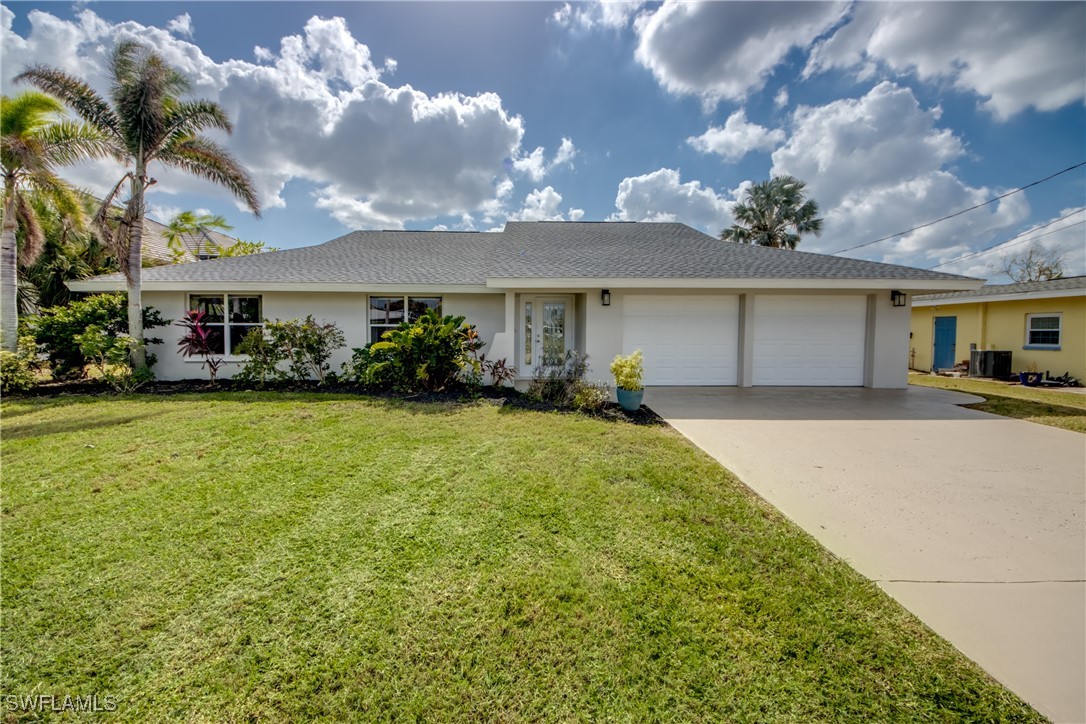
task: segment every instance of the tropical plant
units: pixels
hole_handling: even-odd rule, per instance
[[[138,343],[127,335],[115,336],[108,333],[96,325],[91,325],[82,334],[76,335],[75,339],[82,353],[98,372],[100,378],[108,384],[117,392],[124,393],[133,391],[154,378],[149,368],[134,370],[131,366],[131,346]]]
[[[85,377],[85,369],[88,361],[75,338],[92,326],[98,326],[108,335],[114,337],[128,337],[128,322],[126,312],[127,300],[123,293],[93,295],[62,306],[41,309],[38,315],[27,320],[28,330],[48,358],[53,379],[80,378]],[[154,307],[144,307],[142,315],[143,329],[148,330],[170,324]],[[163,340],[156,338],[146,338],[146,344],[158,344]],[[154,355],[146,355],[149,365],[154,365]]]
[[[634,392],[644,389],[643,379],[644,375],[643,364],[643,354],[641,350],[636,350],[628,355],[616,355],[610,366],[610,370],[615,379],[618,388]]]
[[[580,391],[585,387],[584,377],[589,367],[588,356],[575,351],[568,351],[561,364],[551,365],[538,365],[535,369],[525,394],[531,399],[556,405],[560,407],[570,407]]]
[[[31,204],[37,216],[43,239],[41,251],[36,260],[29,264],[19,263],[19,312],[22,317],[34,314],[41,308],[60,306],[69,303],[73,297],[67,282],[101,274],[117,271],[116,262],[97,236],[88,229],[82,228],[69,216],[56,209],[49,199],[40,195],[31,197]],[[87,217],[93,216],[98,204],[90,195],[80,194],[80,202]],[[25,232],[21,227],[17,235],[20,249],[26,244]]]
[[[37,348],[32,337],[20,336],[16,352],[10,352],[6,350],[0,350],[0,394],[6,395],[16,392],[23,392],[30,389],[35,384],[35,372],[40,366],[37,357]]]
[[[127,171],[103,200],[94,224],[116,250],[120,266],[127,280],[129,330],[134,340],[143,341],[141,292],[142,245],[145,191],[155,180],[148,175],[153,162],[189,173],[225,187],[259,216],[259,204],[254,186],[246,170],[221,146],[200,135],[205,129],[232,130],[232,125],[220,105],[206,100],[186,101],[179,98],[191,89],[188,80],[153,50],[133,40],[123,40],[116,44],[110,62],[110,104],[84,81],[59,69],[39,65],[27,69],[14,80],[28,82],[59,99],[97,132],[96,138],[104,137],[115,154],[126,162]],[[115,199],[126,182],[130,193],[118,223],[108,224]],[[133,366],[139,370],[147,365],[142,343],[132,346]]]
[[[383,334],[381,340],[368,346],[368,365],[363,368],[359,380],[365,384],[386,385],[402,390],[434,392],[444,390],[458,381],[464,375],[479,374],[482,368],[477,354],[484,344],[477,334],[474,325],[467,324],[464,316],[440,315],[433,309],[427,309],[416,321],[403,323]]]
[[[0,348],[15,352],[18,339],[18,266],[32,264],[41,252],[44,239],[37,212],[30,199],[36,195],[47,201],[79,227],[85,222],[82,209],[75,191],[56,174],[56,167],[86,158],[107,156],[112,150],[105,138],[91,124],[80,124],[59,118],[65,109],[57,100],[41,93],[30,91],[12,98],[0,96],[0,163],[3,175],[2,231],[0,239]],[[20,230],[24,243],[17,243]]]
[[[280,363],[287,359],[287,352],[268,338],[262,328],[254,328],[247,333],[237,348],[237,353],[241,355],[247,355],[248,359],[242,369],[233,375],[234,380],[254,383],[262,387],[268,380],[281,380],[286,378],[287,373],[279,367]]]
[[[721,240],[794,250],[801,240],[801,235],[809,233],[819,236],[822,230],[822,219],[818,217],[818,203],[805,198],[806,183],[786,174],[755,184],[747,190],[745,200],[733,209],[732,214],[737,223],[721,232]]]
[[[278,251],[278,248],[267,246],[263,241],[250,241],[238,239],[233,244],[227,245],[215,244],[212,248],[214,254],[221,258],[225,258],[250,255],[262,253]]]
[[[517,373],[517,368],[508,364],[506,358],[502,358],[495,360],[488,360],[484,354],[480,354],[478,358],[482,366],[482,370],[490,377],[491,383],[494,387],[500,388],[515,380]]]
[[[297,380],[315,379],[323,385],[330,377],[334,377],[329,364],[331,353],[345,345],[345,336],[335,323],[319,323],[309,314],[304,320],[297,320],[266,322],[265,327],[271,346],[278,348],[281,359],[288,361],[291,376]]]
[[[163,234],[166,239],[174,263],[179,263],[185,260],[188,250],[184,244],[184,237],[192,237],[197,238],[195,254],[216,255],[215,250],[219,247],[206,232],[214,230],[228,231],[233,228],[222,215],[202,214],[187,210],[180,212],[169,221]]]
[[[602,383],[584,383],[579,388],[571,400],[571,406],[576,410],[584,412],[595,412],[601,409],[608,400],[609,394],[606,386]]]
[[[215,383],[218,371],[226,361],[215,351],[212,328],[206,322],[207,316],[205,312],[197,310],[188,310],[184,318],[176,323],[187,331],[178,341],[179,351],[185,358],[202,357],[202,366],[208,370],[211,383]]]

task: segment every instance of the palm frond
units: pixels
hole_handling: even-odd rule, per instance
[[[0,133],[5,136],[18,136],[31,133],[49,123],[52,116],[64,113],[64,106],[56,99],[46,94],[35,91],[26,91],[14,97],[0,96]]]
[[[45,154],[52,163],[65,165],[89,158],[123,158],[123,151],[114,143],[112,139],[90,124],[61,121],[46,126],[35,133],[35,137],[42,142]]]
[[[194,137],[178,141],[163,149],[158,158],[163,163],[225,187],[249,207],[256,216],[260,215],[259,201],[250,175],[230,153],[219,145],[202,137]]]
[[[119,138],[120,132],[117,117],[104,99],[100,96],[85,82],[58,69],[43,65],[36,65],[28,68],[14,78],[14,82],[27,82],[44,92],[54,96],[86,122],[98,128],[106,134]]]

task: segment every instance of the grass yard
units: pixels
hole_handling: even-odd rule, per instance
[[[1078,432],[1086,433],[1086,395],[1070,392],[1024,386],[979,379],[942,377],[932,375],[909,373],[910,384],[953,390],[983,396],[987,402],[965,406],[970,408],[1009,417],[1016,418]]]
[[[241,393],[174,397],[76,398],[6,402],[2,410],[2,693],[117,696],[116,719],[125,721],[372,720],[872,721],[1037,721],[1036,713],[670,429],[495,407],[420,405],[346,397]]]

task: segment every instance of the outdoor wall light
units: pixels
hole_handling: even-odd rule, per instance
[[[902,292],[894,289],[891,293],[892,306],[897,307],[902,307],[906,306],[906,294]]]
[[[601,292],[601,302],[603,306],[610,306],[611,300],[611,295],[609,289],[603,289]]]

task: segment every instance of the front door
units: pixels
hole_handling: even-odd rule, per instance
[[[524,331],[525,329],[524,368],[529,369],[539,366],[556,366],[564,364],[567,353],[574,349],[573,321],[573,297],[527,297],[524,302]]]
[[[933,371],[941,369],[949,369],[954,367],[956,363],[956,317],[935,317],[934,322],[934,336]]]

